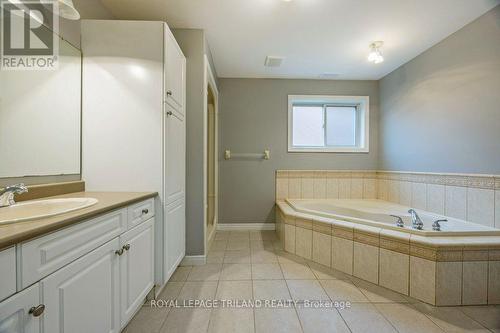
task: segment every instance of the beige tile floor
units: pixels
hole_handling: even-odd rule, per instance
[[[500,306],[450,307],[436,308],[355,278],[284,252],[280,246],[274,232],[218,232],[209,252],[206,266],[179,267],[158,299],[175,300],[180,304],[185,300],[296,300],[296,304],[289,307],[263,307],[259,308],[231,307],[222,308],[180,307],[155,308],[146,303],[125,329],[126,333],[251,332],[315,332],[496,332],[500,332]],[[323,301],[348,301],[353,304],[347,308],[313,308],[305,306],[308,300]]]

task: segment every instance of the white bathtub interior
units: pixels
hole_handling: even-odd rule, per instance
[[[493,228],[462,220],[432,213],[423,210],[415,209],[420,217],[424,224],[423,230],[417,230],[412,228],[411,216],[408,211],[411,207],[376,199],[286,199],[286,201],[296,212],[362,224],[369,225],[382,228],[391,229],[429,236],[487,235],[489,236],[500,235],[500,229]],[[432,224],[437,220],[448,220],[441,223],[441,231],[433,231]],[[400,228],[396,226],[397,219],[390,215],[396,215],[403,219],[405,226]]]

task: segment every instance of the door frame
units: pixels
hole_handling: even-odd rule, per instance
[[[218,222],[219,194],[219,153],[218,140],[219,132],[218,128],[219,106],[219,93],[215,78],[212,71],[208,57],[204,55],[204,80],[203,89],[204,95],[203,128],[204,126],[203,135],[204,140],[203,151],[203,172],[204,176],[203,189],[203,205],[204,209],[203,214],[204,242],[204,251],[206,257],[209,245],[213,241]],[[209,85],[214,96],[214,120],[215,126],[214,141],[214,171],[215,175],[214,184],[214,222],[212,231],[210,235],[207,235],[207,227],[208,215],[207,209],[208,205],[207,196],[208,190],[207,186],[208,180],[208,165],[207,161],[208,155],[208,101],[208,87]]]

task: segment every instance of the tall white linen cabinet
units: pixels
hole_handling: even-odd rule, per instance
[[[185,255],[185,190],[186,134],[185,121],[186,59],[166,23],[144,21],[90,20],[82,20],[83,83],[82,108],[82,175],[88,191],[157,191],[159,195],[155,203],[155,279],[158,286],[164,286]]]

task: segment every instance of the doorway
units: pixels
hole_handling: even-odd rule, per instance
[[[207,254],[210,245],[215,237],[215,233],[217,228],[218,218],[218,91],[212,71],[207,58],[205,58],[205,87],[204,85],[206,100],[205,99],[204,132],[204,196],[205,205],[204,220],[205,246],[205,254]]]

